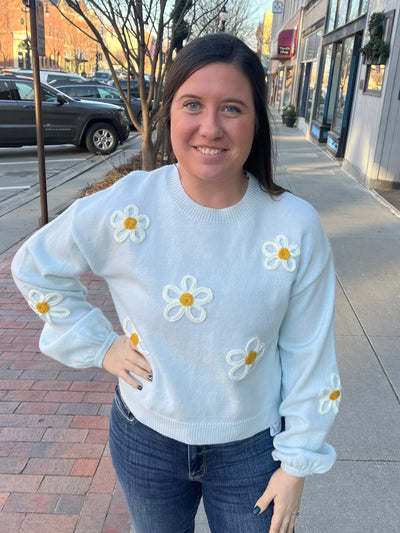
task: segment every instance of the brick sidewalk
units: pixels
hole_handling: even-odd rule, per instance
[[[14,285],[10,273],[10,261],[19,246],[15,246],[0,256],[0,533],[128,533],[130,529],[130,518],[121,488],[117,482],[108,447],[108,432],[109,414],[115,387],[115,379],[101,369],[74,370],[64,366],[40,353],[38,343],[42,322],[30,309]],[[93,275],[85,275],[82,280],[88,289],[89,301],[100,307],[117,329],[118,321],[110,295],[103,282]]]

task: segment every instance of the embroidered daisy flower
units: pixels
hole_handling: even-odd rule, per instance
[[[67,318],[70,314],[70,309],[56,305],[63,301],[63,296],[56,293],[51,293],[45,294],[33,289],[28,293],[28,303],[32,310],[42,318],[46,322],[51,325],[53,324],[52,319],[60,319]]]
[[[332,408],[335,414],[339,413],[338,412],[338,408],[341,398],[341,384],[339,375],[337,373],[333,373],[331,377],[331,386],[325,387],[320,391],[319,396],[319,406],[318,411],[320,415],[327,414]]]
[[[289,241],[287,237],[283,235],[278,235],[275,239],[275,241],[269,241],[265,242],[262,248],[262,251],[266,258],[264,265],[267,270],[275,270],[281,265],[288,272],[293,272],[296,268],[296,262],[295,257],[300,256],[300,249],[298,245],[294,244],[289,244]]]
[[[210,288],[202,287],[197,287],[197,279],[191,275],[187,275],[182,278],[181,284],[181,288],[171,284],[164,287],[162,294],[163,298],[168,304],[165,308],[164,312],[164,316],[168,321],[173,322],[180,320],[185,313],[190,322],[199,323],[204,321],[206,317],[206,310],[202,307],[213,299],[213,294]]]
[[[149,227],[150,221],[149,217],[143,214],[139,214],[138,208],[134,205],[128,205],[123,212],[119,210],[113,213],[110,219],[110,224],[115,228],[114,239],[119,243],[123,243],[129,236],[134,243],[139,244],[143,242],[145,238],[145,230]]]
[[[142,341],[141,337],[140,337],[136,328],[131,319],[128,317],[124,319],[122,326],[125,334],[130,340],[134,346],[138,348],[140,352],[144,355],[149,355],[150,352],[148,351]]]
[[[254,370],[255,366],[264,354],[265,348],[265,344],[257,336],[248,342],[244,350],[232,350],[227,354],[226,359],[227,363],[232,367],[229,372],[230,379],[234,381],[239,381],[245,378],[250,372]]]

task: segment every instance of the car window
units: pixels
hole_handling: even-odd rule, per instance
[[[22,100],[34,101],[34,94],[33,83],[29,83],[25,81],[19,80],[15,80],[15,83],[17,91],[19,95],[19,99]]]
[[[98,86],[98,92],[101,98],[118,99],[119,101],[120,97],[120,96],[117,90],[111,89],[113,88],[102,87]]]
[[[55,74],[48,74],[47,79],[47,83],[53,83],[51,84],[58,83],[65,83],[81,81],[79,77],[71,76],[62,76]]]
[[[0,80],[0,100],[13,100],[15,99],[13,95],[14,91],[12,90],[13,88],[12,84],[9,81],[5,80]]]
[[[96,88],[97,87],[84,86],[80,87],[80,86],[75,88],[75,95],[78,97],[82,98],[86,97],[87,98],[98,98],[99,96],[98,92]]]
[[[42,86],[41,89],[41,98],[43,102],[57,102],[57,94],[56,94],[49,90],[45,87]]]
[[[77,96],[76,87],[67,87],[59,86],[58,89],[62,92],[72,97],[76,97]]]

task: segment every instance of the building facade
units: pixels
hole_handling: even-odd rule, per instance
[[[355,90],[350,131],[344,156],[343,167],[365,185],[370,188],[383,189],[400,188],[400,37],[399,0],[370,0],[367,16],[369,22],[374,13],[382,11],[385,15],[385,30],[384,39],[388,45],[389,55],[385,61],[370,62],[361,58],[360,64],[355,83]],[[363,47],[369,40],[368,30],[364,36]]]
[[[343,167],[369,188],[383,188],[400,187],[400,147],[399,143],[400,95],[399,49],[400,45],[399,0],[304,0],[300,3],[293,0],[286,0],[282,14],[275,14],[272,29],[272,43],[277,42],[278,48],[271,46],[274,85],[270,98],[270,104],[280,111],[287,103],[295,104],[297,111],[297,126],[306,135],[323,146],[333,156],[342,161]],[[370,40],[369,25],[377,13],[383,20],[383,38],[389,55],[366,59],[364,49]],[[279,43],[282,32],[296,24],[297,39],[294,54],[286,59],[279,56]]]

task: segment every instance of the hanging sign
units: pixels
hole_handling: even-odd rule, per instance
[[[45,36],[44,13],[44,9],[42,0],[36,0],[36,16],[37,38],[37,44],[38,52],[39,56],[46,56],[45,47]]]
[[[272,13],[275,14],[281,14],[283,13],[283,9],[284,3],[281,1],[274,1],[272,4]]]

